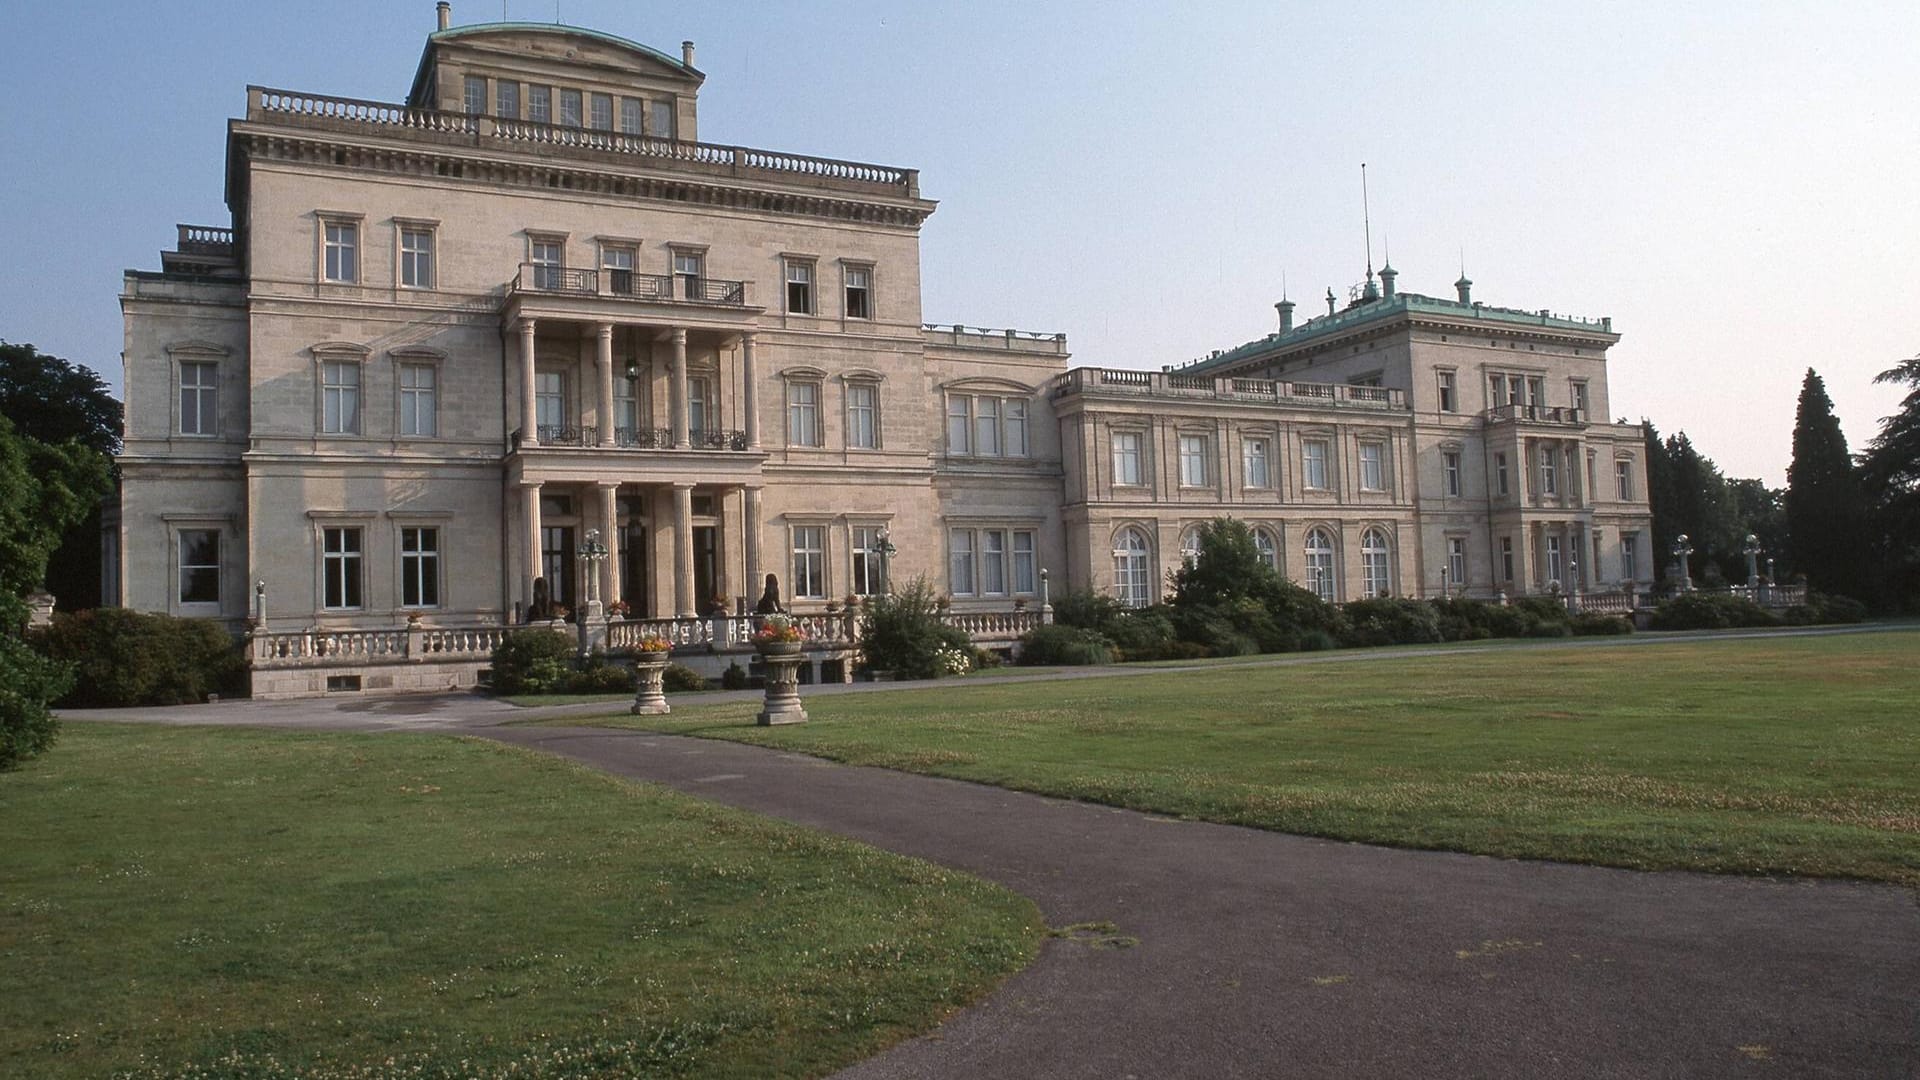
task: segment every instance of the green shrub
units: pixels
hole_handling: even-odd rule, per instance
[[[1391,598],[1354,600],[1344,606],[1347,628],[1344,643],[1358,646],[1373,646],[1434,643],[1443,640],[1439,613],[1428,603],[1409,599]]]
[[[744,690],[749,688],[750,683],[747,671],[736,660],[731,662],[722,674],[720,681],[723,688],[727,690]]]
[[[116,707],[183,704],[203,701],[213,694],[236,696],[245,692],[246,662],[236,639],[219,622],[108,608],[70,613],[56,613],[52,625],[32,633],[28,640],[35,650],[57,662],[73,666],[75,678],[71,689],[57,704],[72,707]]]
[[[1570,622],[1570,629],[1574,636],[1606,636],[1631,634],[1634,630],[1631,621],[1624,617],[1596,612],[1583,612],[1573,617]]]
[[[1657,604],[1652,615],[1652,627],[1657,630],[1686,630],[1778,626],[1782,620],[1753,602],[1738,596],[1700,592],[1689,592]]]
[[[561,692],[583,694],[634,692],[637,681],[633,669],[622,664],[610,662],[602,654],[596,653],[589,657],[563,679]]]
[[[563,693],[574,670],[575,642],[569,634],[536,628],[507,633],[491,654],[492,675],[490,684],[493,692],[504,695]]]
[[[1114,597],[1088,589],[1069,590],[1053,602],[1055,625],[1065,625],[1104,632],[1107,622],[1117,616],[1125,616],[1128,611]]]
[[[22,641],[0,630],[0,769],[9,768],[26,758],[42,752],[52,745],[57,731],[57,721],[48,708],[48,703],[67,693],[73,683],[70,665],[38,655]]]
[[[1300,651],[1306,652],[1321,651],[1329,651],[1338,648],[1338,642],[1332,634],[1324,630],[1312,629],[1303,632],[1300,638]]]
[[[1111,643],[1098,632],[1086,628],[1055,623],[1038,627],[1024,635],[1021,640],[1020,663],[1027,665],[1060,666],[1098,665],[1112,663],[1114,656]]]
[[[942,673],[937,657],[941,649],[956,649],[970,654],[973,646],[964,632],[941,621],[933,590],[924,578],[916,578],[899,591],[873,597],[866,606],[862,627],[862,651],[869,668],[894,672],[897,677],[917,679],[934,678]]]
[[[663,689],[668,692],[692,692],[703,691],[708,688],[707,679],[691,668],[679,663],[669,663],[663,673]]]

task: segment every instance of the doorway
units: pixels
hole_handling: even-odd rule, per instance
[[[651,616],[647,538],[647,528],[643,525],[627,525],[623,533],[621,542],[622,564],[621,575],[622,597],[635,617]]]
[[[718,529],[714,526],[696,526],[692,529],[695,608],[704,613],[710,613],[715,599],[723,601],[720,606],[724,609],[725,601],[719,595]]]

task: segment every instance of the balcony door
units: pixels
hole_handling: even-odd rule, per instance
[[[575,606],[576,598],[574,530],[573,526],[543,526],[542,531],[542,574],[547,580],[550,598],[553,603]]]
[[[626,602],[635,617],[651,616],[649,567],[647,527],[638,523],[625,526],[620,547],[622,563],[621,575],[622,599]]]
[[[718,527],[709,525],[698,525],[692,528],[693,550],[694,584],[697,609],[706,611],[713,600],[720,599],[718,590],[719,572]]]

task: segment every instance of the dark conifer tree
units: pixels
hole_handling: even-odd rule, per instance
[[[1805,574],[1810,586],[1825,591],[1863,599],[1871,590],[1865,573],[1869,526],[1864,491],[1822,380],[1809,368],[1799,399],[1785,507],[1797,571]]]

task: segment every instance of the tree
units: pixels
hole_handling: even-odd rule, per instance
[[[1683,431],[1661,440],[1650,422],[1645,424],[1647,432],[1648,496],[1653,515],[1654,544],[1659,566],[1666,570],[1666,558],[1680,534],[1687,534],[1693,554],[1689,561],[1689,574],[1698,579],[1737,575],[1744,580],[1744,527],[1735,495],[1713,461],[1699,453]]]
[[[1882,419],[1879,434],[1870,442],[1861,462],[1861,475],[1876,520],[1877,562],[1885,572],[1891,598],[1907,609],[1920,605],[1920,354],[1877,375],[1876,384],[1904,384],[1910,389],[1894,414]]]
[[[1761,479],[1729,479],[1728,489],[1733,500],[1736,515],[1746,533],[1754,535],[1764,551],[1757,569],[1765,573],[1765,559],[1773,558],[1779,566],[1791,566],[1792,552],[1784,504],[1786,489],[1768,488]]]
[[[1804,379],[1797,412],[1785,508],[1798,568],[1814,588],[1856,598],[1868,596],[1871,592],[1864,569],[1869,543],[1865,495],[1822,380],[1810,367]]]
[[[51,446],[72,440],[104,456],[119,451],[123,417],[121,404],[111,396],[104,382],[94,372],[56,356],[39,353],[33,345],[0,342],[0,414],[11,421],[20,435]],[[97,503],[65,530],[46,574],[45,585],[67,610],[97,606],[100,601],[100,521]]]

